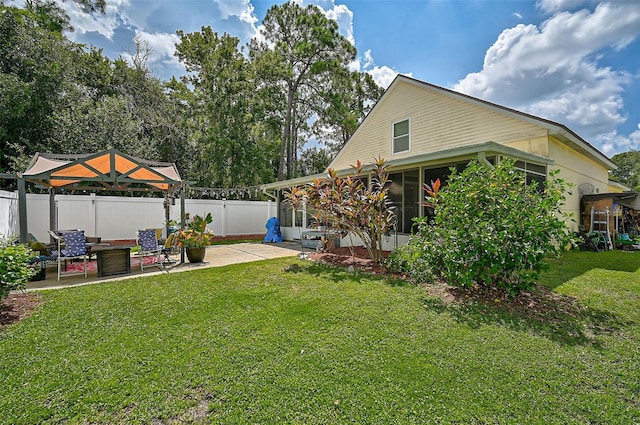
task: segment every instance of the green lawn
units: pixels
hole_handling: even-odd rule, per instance
[[[491,424],[640,423],[640,252],[576,253],[554,262],[550,271],[543,276],[543,284],[553,289],[554,297],[532,298],[545,309],[505,308],[505,300],[463,303],[432,297],[421,287],[327,268],[294,259],[274,260],[43,292],[46,301],[31,317],[0,332],[0,422],[5,424],[70,423],[105,423],[344,424],[426,424],[430,423]]]

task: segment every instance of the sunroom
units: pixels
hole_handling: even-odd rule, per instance
[[[407,242],[412,231],[414,218],[431,214],[429,208],[424,205],[424,184],[429,184],[437,179],[446,184],[446,180],[452,168],[462,171],[471,160],[476,159],[493,165],[502,158],[507,157],[515,160],[516,167],[526,173],[527,182],[537,181],[541,183],[546,180],[549,166],[553,164],[553,160],[543,156],[526,152],[507,146],[492,142],[477,144],[407,158],[388,161],[390,177],[389,194],[394,206],[397,219],[395,231],[388,235],[383,242],[383,249],[388,250]],[[326,174],[318,174],[269,184],[264,186],[265,191],[277,199],[279,220],[283,237],[287,240],[298,240],[305,237],[305,233],[317,231],[319,223],[315,223],[312,212],[304,208],[294,211],[284,201],[285,195],[292,187],[307,184],[315,178],[323,178]],[[340,241],[340,246],[360,245],[360,241],[353,237],[347,237]],[[346,176],[354,172],[350,169],[338,170],[339,175]],[[363,174],[367,175],[369,168],[365,165]]]

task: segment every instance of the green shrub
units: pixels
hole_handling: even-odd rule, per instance
[[[436,212],[432,225],[423,220],[417,222],[418,231],[410,240],[408,247],[394,254],[392,264],[421,281],[432,275],[443,278],[450,284],[458,286],[487,285],[497,285],[513,295],[534,285],[539,273],[546,267],[545,257],[560,255],[572,243],[571,234],[564,220],[569,217],[560,210],[569,186],[562,180],[557,178],[557,172],[550,172],[550,178],[541,186],[535,183],[525,185],[525,174],[514,167],[513,160],[504,160],[495,166],[472,161],[463,172],[458,173],[453,169],[446,186],[435,196],[428,198]]]
[[[32,251],[36,252],[40,252],[41,255],[49,256],[52,253],[50,251],[44,243],[40,242],[30,242],[29,245]]]
[[[392,271],[406,274],[411,281],[418,282],[430,282],[437,278],[438,274],[434,267],[437,267],[435,260],[429,253],[430,246],[429,239],[413,235],[408,244],[399,246],[392,251],[385,261],[385,266]],[[415,228],[422,229],[424,225],[429,227],[426,217],[414,218]]]
[[[8,295],[10,291],[24,289],[27,281],[38,271],[29,265],[29,261],[34,258],[34,253],[28,245],[17,245],[13,244],[10,239],[0,239],[0,301]]]

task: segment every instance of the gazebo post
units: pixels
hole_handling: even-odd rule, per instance
[[[183,184],[180,189],[180,207],[181,211],[180,218],[181,222],[180,225],[181,229],[184,229],[186,224],[185,213],[185,185]],[[183,263],[185,262],[185,248],[181,246],[181,251],[180,262]]]
[[[19,239],[19,243],[27,243],[28,239],[27,207],[26,196],[26,184],[25,180],[22,175],[18,175],[17,181],[18,191],[18,197]]]
[[[56,219],[55,196],[55,188],[51,187],[48,189],[49,195],[49,230],[56,230],[57,226]],[[56,243],[52,236],[50,236],[50,243]]]

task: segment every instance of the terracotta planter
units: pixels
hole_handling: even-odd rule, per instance
[[[186,248],[186,252],[189,262],[194,263],[202,262],[204,259],[206,252],[206,247],[202,247],[200,248]]]

